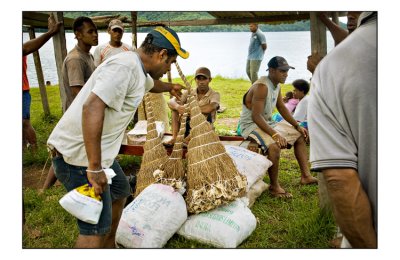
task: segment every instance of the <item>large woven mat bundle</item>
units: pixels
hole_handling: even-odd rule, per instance
[[[183,144],[184,136],[186,129],[186,122],[189,110],[189,106],[185,105],[186,109],[185,113],[181,117],[180,124],[180,128],[171,154],[166,163],[161,166],[159,170],[154,173],[154,175],[158,183],[166,184],[178,190],[182,190],[186,187],[185,178],[185,164],[183,158]]]
[[[170,131],[170,127],[168,113],[169,108],[168,107],[165,99],[163,93],[148,93],[144,96],[149,98],[151,103],[152,103],[152,108],[155,122],[156,121],[160,121],[164,122],[165,126],[165,132],[169,132]],[[138,120],[147,120],[147,116],[146,115],[148,114],[147,107],[144,98],[142,102],[139,106],[138,109]]]
[[[135,197],[148,186],[156,181],[155,177],[153,175],[154,171],[158,169],[167,161],[168,157],[167,153],[157,132],[152,107],[152,103],[149,97],[145,95],[145,102],[147,113],[147,130],[146,141],[144,145],[144,153],[143,155],[140,169],[137,175],[137,181],[136,188]]]
[[[189,99],[190,111],[191,140],[189,142],[187,156],[188,163],[187,172],[187,194],[185,199],[189,213],[198,213],[208,211],[222,205],[234,200],[239,197],[244,196],[246,189],[247,181],[245,176],[241,175],[219,139],[218,135],[213,131],[212,127],[201,112],[200,108],[197,101],[192,94]],[[178,71],[186,85],[190,86],[177,65]]]

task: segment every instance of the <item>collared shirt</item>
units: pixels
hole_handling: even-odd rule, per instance
[[[250,42],[248,51],[248,55],[247,59],[250,60],[263,60],[264,55],[264,51],[262,47],[262,44],[266,44],[266,38],[263,32],[259,29],[258,28],[256,32],[251,34]]]
[[[197,100],[200,108],[201,107],[212,103],[217,103],[219,107],[220,101],[220,94],[209,87],[209,89],[207,93],[200,99],[198,98],[197,87],[195,92],[193,93]],[[180,104],[185,104],[187,101],[188,97],[188,93],[187,91],[183,91],[181,99]],[[212,111],[214,112],[211,112],[212,122],[213,123],[215,122],[216,118],[216,111]]]

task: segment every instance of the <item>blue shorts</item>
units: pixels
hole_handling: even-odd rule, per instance
[[[77,219],[80,234],[85,235],[103,235],[108,233],[111,231],[112,217],[112,201],[125,198],[132,194],[131,188],[125,175],[117,161],[114,161],[111,167],[115,172],[116,176],[112,178],[112,184],[107,186],[106,190],[102,193],[103,209],[100,216],[99,222],[96,224],[90,224]],[[52,160],[55,173],[58,180],[63,184],[67,191],[70,191],[78,187],[88,183],[86,172],[86,167],[74,166],[65,162],[62,156],[56,155]]]
[[[24,90],[22,94],[22,101],[23,107],[22,111],[23,119],[30,119],[30,114],[31,96],[29,90]]]

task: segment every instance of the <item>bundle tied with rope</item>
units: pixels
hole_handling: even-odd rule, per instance
[[[168,157],[166,149],[164,147],[156,129],[156,125],[152,108],[152,103],[149,97],[145,95],[145,102],[147,109],[147,130],[146,141],[143,148],[144,150],[140,169],[137,175],[137,182],[136,186],[135,197],[136,197],[148,186],[156,181],[155,177],[153,175],[154,171],[156,170],[167,161]]]
[[[187,158],[188,162],[187,171],[187,194],[185,199],[189,213],[199,213],[211,210],[221,205],[226,204],[245,194],[246,190],[247,181],[246,177],[240,174],[231,158],[227,153],[218,136],[214,131],[209,123],[201,112],[200,108],[196,99],[193,95],[189,95],[191,136],[188,146]],[[187,86],[190,85],[177,65],[179,74]]]
[[[159,183],[165,184],[170,186],[177,190],[183,191],[186,185],[185,180],[185,175],[186,169],[185,164],[183,158],[183,144],[184,136],[186,129],[186,122],[188,115],[190,111],[188,104],[185,104],[185,112],[180,118],[180,128],[171,154],[167,161],[157,170],[154,173],[156,180]],[[179,66],[176,61],[176,65],[178,72],[185,83],[187,91],[190,93],[191,87],[182,72]]]
[[[181,117],[180,124],[180,128],[171,154],[167,161],[159,169],[154,172],[154,175],[156,179],[156,182],[171,186],[176,190],[180,191],[183,195],[186,184],[185,181],[185,164],[183,158],[183,142],[186,129],[186,122],[189,110],[189,106],[185,104],[185,113]]]
[[[165,132],[169,132],[170,130],[169,120],[168,116],[167,103],[164,97],[163,93],[147,93],[146,95],[150,100],[152,104],[152,109],[155,121],[159,121],[164,122],[165,130]],[[148,120],[147,116],[147,108],[146,104],[144,99],[140,104],[137,111],[138,115],[138,120]]]

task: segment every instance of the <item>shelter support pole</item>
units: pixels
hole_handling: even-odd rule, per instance
[[[45,116],[51,115],[50,114],[50,110],[47,95],[44,79],[43,72],[40,59],[39,53],[40,52],[37,51],[33,52],[33,54],[34,62],[38,81],[40,92],[42,104]],[[34,29],[31,25],[29,28],[29,35],[31,40],[36,38],[35,35],[35,31]]]
[[[327,54],[327,45],[326,28],[324,24],[319,20],[317,16],[317,12],[310,12],[310,21],[311,43],[311,49],[312,53],[316,53],[323,57]]]
[[[131,11],[131,17],[132,23],[131,21],[132,27],[132,47],[133,45],[136,49],[137,47],[137,12],[135,11]]]
[[[332,20],[334,23],[339,25],[339,13],[337,12],[332,12]]]
[[[132,47],[136,48],[137,50],[137,11],[131,11],[131,18],[132,36]],[[132,120],[135,126],[138,121],[138,110],[139,110],[141,105],[145,106],[144,105],[144,102],[141,102],[141,104],[136,111],[133,119]]]
[[[59,32],[55,35],[53,37],[54,52],[55,54],[56,63],[58,78],[62,108],[63,113],[65,112],[66,108],[67,95],[68,95],[65,90],[65,87],[63,83],[62,70],[63,62],[67,54],[66,41],[64,25],[62,25]],[[64,21],[63,14],[63,12],[53,12],[56,21]]]

